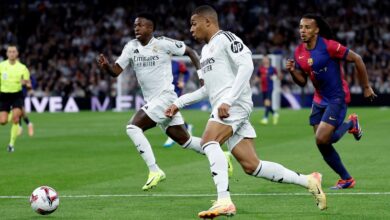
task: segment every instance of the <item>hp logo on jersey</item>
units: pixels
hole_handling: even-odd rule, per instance
[[[231,49],[233,53],[237,53],[242,51],[243,49],[243,44],[241,42],[235,41],[231,44]]]

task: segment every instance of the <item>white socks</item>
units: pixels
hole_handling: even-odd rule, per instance
[[[126,130],[128,135],[134,143],[138,151],[148,167],[150,172],[157,172],[160,170],[156,163],[156,159],[155,158],[150,144],[143,132],[140,128],[134,125],[127,125],[127,129]]]
[[[205,143],[202,147],[209,161],[210,165],[210,167],[214,182],[217,188],[218,196],[218,200],[227,198],[230,199],[229,187],[228,182],[228,165],[227,160],[221,148],[219,143],[214,141],[210,141],[210,142]]]
[[[190,149],[195,151],[199,153],[204,155],[206,153],[203,150],[201,144],[200,146],[201,138],[197,137],[191,136],[187,142],[183,145],[181,146],[185,149]]]
[[[277,163],[266,161],[261,161],[258,166],[254,173],[252,173],[252,176],[264,178],[270,180],[274,182],[285,183],[291,183],[303,186],[303,187],[307,188],[308,184],[308,179],[306,175],[300,174],[296,172],[292,171]]]

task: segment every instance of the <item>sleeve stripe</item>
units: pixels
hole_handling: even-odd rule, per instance
[[[225,32],[229,35],[231,35],[229,36],[233,39],[231,40],[236,40],[234,36],[231,32]]]
[[[223,33],[229,40],[231,43],[234,39],[234,37],[230,34],[227,32],[223,32]]]

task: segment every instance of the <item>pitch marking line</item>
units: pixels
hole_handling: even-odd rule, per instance
[[[100,195],[60,195],[60,198],[93,198],[114,197],[215,197],[217,194],[111,194],[113,195],[107,194]],[[230,195],[238,197],[253,196],[312,196],[308,193],[233,193]],[[326,195],[333,195],[337,196],[339,195],[356,196],[360,196],[364,195],[373,196],[390,195],[390,192],[359,192],[345,193],[342,192],[338,193],[326,193]],[[29,198],[29,196],[0,196],[0,199],[24,199]]]

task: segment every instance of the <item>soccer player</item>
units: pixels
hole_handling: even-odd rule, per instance
[[[172,60],[172,68],[173,80],[174,90],[179,98],[182,94],[183,90],[190,77],[190,74],[186,66],[183,62]],[[169,137],[168,137],[163,146],[165,147],[169,147],[173,146],[175,142]],[[194,127],[190,124],[185,123],[185,126],[190,135],[192,135],[192,129]]]
[[[244,44],[235,34],[219,29],[218,18],[216,11],[212,7],[204,5],[197,8],[193,11],[191,18],[191,32],[194,38],[198,41],[206,43],[202,49],[201,57],[202,75],[204,86],[197,90],[179,97],[166,111],[167,117],[174,117],[178,109],[208,97],[213,109],[203,134],[201,144],[210,164],[211,173],[218,192],[218,198],[211,208],[198,214],[199,218],[213,218],[221,215],[230,216],[236,214],[236,209],[230,197],[227,169],[228,169],[227,161],[221,148],[222,144],[226,142],[229,149],[247,174],[281,183],[292,183],[308,188],[315,198],[318,206],[321,210],[326,209],[326,198],[321,188],[321,174],[315,173],[308,175],[303,175],[288,169],[277,163],[259,160],[255,151],[254,140],[256,133],[249,121],[250,114],[253,108],[252,95],[249,82],[254,68],[250,50]]]
[[[274,67],[270,65],[270,61],[268,57],[264,56],[262,60],[262,65],[259,67],[258,72],[258,77],[260,78],[261,84],[261,89],[263,97],[265,110],[264,115],[260,123],[265,125],[268,124],[268,119],[269,113],[271,113],[273,117],[273,123],[274,125],[278,123],[279,114],[272,108],[272,99],[273,85],[273,81],[277,79],[278,75],[277,69]]]
[[[153,15],[146,13],[141,13],[136,18],[134,24],[134,30],[136,39],[132,40],[126,44],[120,56],[112,66],[102,53],[97,59],[99,66],[112,76],[116,77],[121,74],[126,67],[130,65],[135,72],[138,82],[141,87],[146,104],[132,117],[127,125],[126,130],[128,135],[133,142],[149,169],[149,175],[146,183],[141,189],[148,190],[155,186],[167,176],[158,166],[150,144],[143,132],[158,125],[166,132],[165,133],[184,148],[191,149],[197,152],[204,154],[200,144],[200,138],[190,136],[185,127],[183,118],[181,114],[171,118],[166,117],[164,113],[165,109],[177,98],[172,82],[173,80],[171,62],[171,55],[188,55],[196,69],[200,68],[199,60],[195,52],[183,42],[164,37],[155,38],[153,34],[156,24]]]
[[[307,14],[300,19],[299,31],[302,42],[295,50],[294,56],[294,60],[290,59],[286,62],[286,67],[292,76],[294,81],[300,86],[306,86],[308,76],[313,83],[315,90],[310,119],[310,125],[313,126],[316,140],[316,144],[325,161],[341,178],[332,189],[344,189],[354,187],[355,181],[344,166],[339,155],[333,146],[348,130],[358,142],[362,136],[362,131],[356,114],[349,115],[348,121],[344,122],[350,97],[348,85],[344,78],[344,71],[341,65],[342,61],[346,61],[355,63],[359,78],[364,90],[364,97],[372,100],[376,96],[369,84],[365,65],[361,57],[353,51],[340,44],[338,41],[331,40],[332,36],[330,27],[324,19],[316,15]]]
[[[11,110],[12,110],[12,120],[11,135],[9,144],[7,147],[8,152],[14,152],[15,148],[14,148],[16,139],[17,139],[19,127],[19,121],[22,115],[22,109],[24,105],[24,100],[22,90],[22,85],[26,85],[27,89],[31,89],[30,74],[26,66],[18,60],[18,48],[14,45],[9,45],[7,49],[7,57],[8,59],[0,63],[0,124],[5,126],[8,122],[8,117]]]

